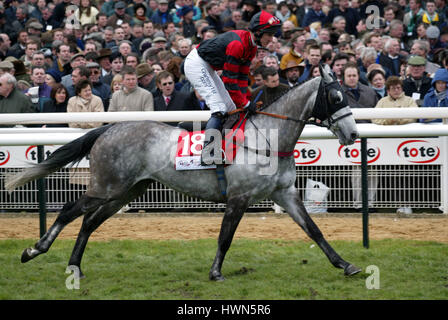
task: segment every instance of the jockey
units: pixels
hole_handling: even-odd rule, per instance
[[[246,108],[251,112],[255,111],[256,105],[250,102],[250,93],[248,89],[248,76],[251,63],[256,54],[257,46],[266,47],[280,27],[280,20],[265,11],[261,11],[252,17],[248,31],[244,30],[232,30],[205,41],[192,50],[186,58],[184,65],[184,71],[187,78],[209,107],[211,111],[211,117],[208,121],[206,127],[204,145],[201,160],[201,164],[211,164],[214,160],[212,151],[214,138],[213,132],[221,131],[223,118],[226,113],[237,108]],[[221,79],[215,71],[223,70]]]

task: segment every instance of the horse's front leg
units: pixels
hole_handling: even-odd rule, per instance
[[[358,268],[342,259],[325,239],[323,235],[318,227],[311,218],[307,212],[300,197],[298,190],[292,186],[287,189],[278,190],[272,194],[271,199],[286,210],[293,219],[306,233],[310,238],[316,242],[326,255],[330,261],[335,267],[344,269],[344,275],[353,275],[358,273],[362,270]]]
[[[210,271],[209,276],[210,280],[221,281],[225,280],[221,273],[221,270],[224,259],[227,252],[230,247],[232,240],[238,225],[244,213],[248,206],[248,198],[235,197],[230,199],[229,200],[224,215],[218,240],[218,247],[216,255]]]

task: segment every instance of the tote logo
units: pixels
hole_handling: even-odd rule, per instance
[[[302,142],[298,141],[296,144],[296,148],[294,150],[294,156],[296,164],[300,164],[303,165],[316,163],[321,158],[322,154],[322,153],[321,149],[307,142]]]
[[[398,156],[403,158],[409,162],[414,163],[422,164],[434,162],[440,155],[440,150],[437,146],[431,145],[428,141],[424,140],[407,140],[402,143],[398,146],[397,151]]]
[[[37,161],[37,146],[29,146],[26,150],[25,155],[26,159],[30,161]]]
[[[10,152],[8,150],[2,151],[4,150],[0,150],[0,166],[2,166],[8,163],[10,159]]]
[[[360,140],[357,140],[353,146],[347,146],[341,145],[338,150],[338,155],[341,159],[346,160],[352,163],[357,164],[361,164]],[[380,147],[371,146],[370,147],[368,143],[367,150],[367,158],[369,164],[376,162],[379,158],[381,154]]]

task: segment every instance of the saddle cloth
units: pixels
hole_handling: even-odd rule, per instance
[[[178,137],[177,149],[174,162],[176,170],[192,170],[215,169],[217,165],[202,166],[200,161],[205,135],[205,130],[197,131],[191,131],[183,130]],[[228,165],[232,163],[234,159],[239,146],[244,143],[244,130],[247,118],[244,117],[244,113],[240,113],[230,116],[225,122],[222,133],[223,134],[222,145],[223,163]]]

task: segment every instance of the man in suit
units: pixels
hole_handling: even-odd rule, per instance
[[[385,48],[385,53],[382,52],[379,56],[378,59],[379,64],[389,69],[394,76],[400,76],[400,70],[401,60],[404,58],[399,54],[400,50],[400,45],[397,39],[391,38],[386,41]]]
[[[161,71],[156,78],[156,84],[158,88],[162,93],[154,98],[154,111],[173,111],[196,110],[202,110],[199,106],[193,102],[193,98],[194,92],[190,93],[179,92],[175,90],[175,83],[173,74],[167,71]],[[173,125],[177,125],[177,122],[171,122],[167,124]]]

